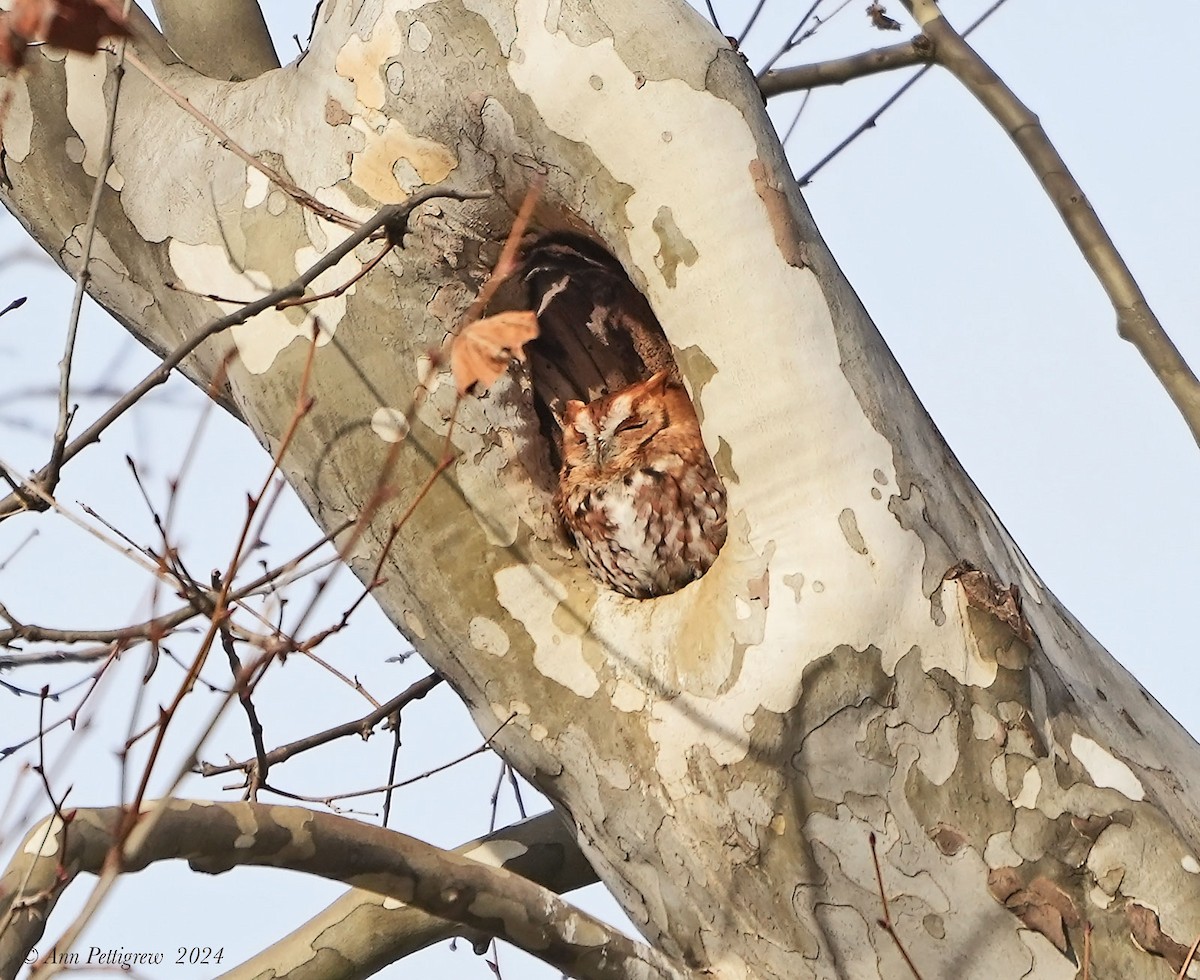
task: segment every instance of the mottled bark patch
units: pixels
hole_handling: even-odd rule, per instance
[[[1127,912],[1132,938],[1136,944],[1147,952],[1166,960],[1172,970],[1179,972],[1188,956],[1189,948],[1177,942],[1162,931],[1159,917],[1154,911],[1136,903],[1131,903],[1128,907]]]
[[[750,163],[750,172],[757,193],[766,208],[768,220],[773,230],[776,243],[785,261],[794,268],[805,268],[809,264],[804,243],[785,193],[770,177],[765,165],[757,159]]]
[[[1003,904],[1031,929],[1042,934],[1062,953],[1071,955],[1072,947],[1067,930],[1080,926],[1081,919],[1073,897],[1052,880],[1039,876],[1024,884],[1016,868],[997,868],[989,874],[989,889],[995,898]]]
[[[674,288],[676,284],[676,273],[679,265],[691,266],[698,260],[699,254],[693,243],[685,236],[676,223],[671,209],[662,205],[651,223],[660,243],[659,253],[654,258],[667,286]]]

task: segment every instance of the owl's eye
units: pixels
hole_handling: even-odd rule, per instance
[[[615,431],[621,433],[632,431],[645,427],[648,421],[644,419],[638,420],[632,417],[626,419],[618,425]]]

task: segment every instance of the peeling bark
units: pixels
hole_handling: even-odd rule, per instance
[[[410,432],[392,484],[419,488],[439,460],[454,400],[453,383],[436,373],[424,403],[408,410],[434,350],[473,298],[534,172],[547,173],[537,229],[589,231],[608,245],[647,297],[671,345],[729,496],[729,541],[707,575],[676,594],[642,602],[601,590],[556,533],[550,499],[554,475],[530,394],[538,378],[517,373],[462,409],[451,436],[457,456],[387,554],[379,603],[492,733],[499,752],[568,813],[585,854],[649,941],[671,960],[719,979],[904,976],[897,948],[882,927],[868,835],[876,832],[894,928],[926,977],[1074,977],[1090,923],[1092,976],[1164,978],[1200,928],[1200,756],[1193,741],[1054,599],[949,452],[812,225],[742,58],[682,2],[561,4],[541,0],[409,3],[324,4],[310,52],[301,62],[243,83],[216,82],[180,65],[154,68],[249,150],[318,198],[359,219],[432,183],[495,191],[489,202],[425,205],[401,251],[342,296],[313,306],[324,328],[311,389],[316,398],[284,466],[314,517],[327,527],[359,512],[373,492],[399,412]],[[168,350],[219,313],[219,305],[162,284],[250,299],[293,277],[347,233],[303,211],[145,82],[130,74],[120,100],[111,195],[102,209],[92,293],[151,348]],[[5,128],[6,203],[67,269],[97,153],[86,119],[103,118],[107,62],[51,55],[18,80]],[[269,448],[290,418],[309,320],[296,309],[268,313],[201,348],[185,369],[203,384],[233,349],[228,398]],[[402,493],[358,542],[350,564],[370,576],[393,521],[412,501]],[[372,257],[364,245],[329,274],[325,288],[347,279]]]

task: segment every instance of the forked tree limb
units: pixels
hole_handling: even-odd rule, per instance
[[[769,70],[758,82],[764,97],[769,98],[793,91],[803,91],[825,86],[838,85],[862,77],[930,62],[933,55],[932,45],[926,35],[920,35],[908,41],[870,50],[846,57],[799,66]]]
[[[452,924],[409,905],[398,906],[379,894],[353,888],[296,930],[222,976],[222,980],[348,980],[369,975],[388,965],[455,934]],[[595,872],[581,854],[564,820],[549,811],[455,848],[455,852],[502,867],[561,894],[596,882]]]
[[[296,808],[247,803],[171,800],[146,805],[158,816],[133,829],[119,861],[124,871],[136,871],[163,860],[186,859],[194,870],[216,874],[242,866],[264,866],[306,873],[339,881],[401,901],[443,921],[436,924],[417,919],[430,942],[451,934],[473,939],[498,937],[581,980],[681,980],[695,975],[654,950],[563,901],[558,895],[522,876],[391,831],[339,816]],[[70,883],[82,871],[98,874],[110,869],[125,813],[122,807],[74,810],[66,824],[56,817],[43,821],[30,832],[0,879],[0,978],[14,977],[44,933],[47,916]],[[544,867],[576,887],[586,882],[587,875],[570,855],[560,851],[561,863],[550,862]]]

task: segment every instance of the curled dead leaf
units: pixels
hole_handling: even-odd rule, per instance
[[[524,344],[538,337],[538,327],[535,313],[527,311],[507,311],[470,323],[461,330],[452,342],[450,354],[451,367],[459,395],[463,395],[477,386],[485,390],[505,371],[511,360],[525,361]]]
[[[952,566],[944,575],[945,580],[957,580],[970,605],[990,614],[1003,623],[1021,640],[1028,645],[1034,640],[1032,630],[1021,609],[1021,596],[1015,584],[1004,588],[989,575],[977,569],[970,562],[962,561]]]
[[[888,15],[883,5],[876,0],[865,9],[873,26],[878,30],[899,31],[903,28],[900,23]]]

